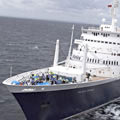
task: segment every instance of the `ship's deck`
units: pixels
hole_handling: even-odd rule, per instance
[[[96,76],[92,76],[89,80],[90,81],[94,81],[103,80],[110,79],[107,77],[102,77]]]
[[[56,84],[58,85],[67,84],[75,84],[91,82],[100,81],[105,80],[110,78],[106,77],[101,77],[95,76],[88,74],[90,75],[89,78],[86,74],[85,79],[79,78],[78,78],[75,76],[69,76],[69,74],[63,75],[65,74],[60,74],[60,72],[52,73],[54,72],[50,71],[48,72],[49,69],[47,68],[43,69],[41,69],[33,71],[31,71],[17,75],[9,78],[5,81],[4,82],[5,84],[12,85],[27,86],[48,86]]]
[[[89,82],[100,81],[110,79],[107,77],[102,77],[94,76],[90,76],[90,78],[87,78],[87,77],[83,80],[80,82],[75,79],[75,78],[63,76],[55,74],[49,76],[51,77],[50,79],[48,75],[44,76],[45,75],[40,76],[32,74],[33,76],[31,77],[30,75],[28,80],[28,77],[26,80],[25,78],[17,81],[12,81],[11,84],[13,85],[28,86],[34,85],[37,86],[48,86],[56,84],[58,85],[67,84],[82,83],[86,82],[85,83]]]

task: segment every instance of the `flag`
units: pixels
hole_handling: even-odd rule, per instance
[[[111,6],[113,5],[108,5],[109,8],[113,7]]]

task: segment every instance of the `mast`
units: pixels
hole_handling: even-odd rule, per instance
[[[113,0],[113,1],[112,5],[109,5],[107,6],[111,8],[111,14],[112,18],[111,29],[113,32],[116,31],[117,27],[116,28],[117,20],[116,18],[117,14],[117,9],[119,6],[119,1],[117,0]]]
[[[71,41],[69,49],[68,55],[67,59],[69,60],[71,55],[72,48],[73,40],[74,28],[74,24],[72,28]]]
[[[13,69],[11,65],[10,70],[10,76],[11,78],[13,73],[12,72]]]
[[[54,59],[53,66],[57,66],[58,65],[59,53],[59,40],[56,41],[56,46]]]
[[[88,45],[86,44],[85,43],[84,50],[84,52],[83,56],[84,54],[83,59],[83,68],[82,66],[83,70],[83,81],[85,79],[86,71],[86,61],[88,49]]]

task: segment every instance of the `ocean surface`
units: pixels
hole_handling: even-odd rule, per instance
[[[56,40],[59,39],[60,41],[60,61],[65,59],[68,53],[69,44],[70,44],[71,31],[72,25],[75,23],[67,23],[51,21],[33,20],[25,19],[7,18],[1,17],[0,20],[0,120],[25,120],[25,117],[22,111],[14,97],[12,96],[4,85],[2,85],[2,81],[9,77],[10,72],[10,68],[12,65],[13,69],[13,75],[19,74],[19,73],[28,71],[45,67],[47,67],[53,64],[54,51],[55,47]],[[93,111],[86,114],[83,114],[74,118],[68,120],[120,120],[120,102],[118,99],[118,101]],[[78,39],[79,38],[80,38],[81,31],[80,30],[82,26],[86,27],[89,25],[81,24],[75,24],[74,38]]]

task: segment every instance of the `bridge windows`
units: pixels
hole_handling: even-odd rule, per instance
[[[97,32],[93,32],[91,33],[95,36],[98,36],[100,34]]]
[[[107,37],[111,35],[107,33],[101,33],[101,34],[97,32],[93,32],[91,33],[95,36],[102,35],[103,37]]]
[[[108,33],[101,32],[103,33],[99,32],[92,32],[91,31],[92,35],[96,36],[100,35],[104,37],[114,36],[115,37],[120,37],[120,34],[116,34],[112,33],[114,34]]]

